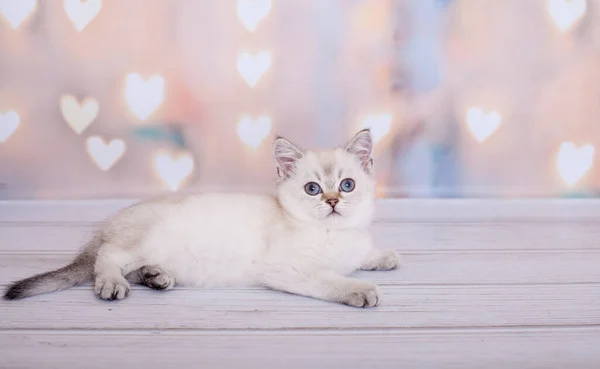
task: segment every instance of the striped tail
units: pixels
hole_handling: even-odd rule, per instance
[[[64,290],[87,282],[93,280],[93,272],[95,260],[95,254],[88,251],[81,254],[70,264],[57,270],[39,274],[13,283],[8,288],[4,295],[4,299],[9,300],[15,300],[36,295]]]

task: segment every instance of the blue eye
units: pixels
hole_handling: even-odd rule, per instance
[[[318,194],[322,191],[320,186],[316,183],[314,182],[310,182],[306,184],[304,188],[306,193],[309,195],[314,196]]]
[[[348,178],[343,180],[342,181],[340,184],[340,191],[345,192],[349,192],[353,191],[355,187],[355,183],[353,179]]]

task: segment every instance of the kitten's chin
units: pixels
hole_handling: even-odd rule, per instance
[[[350,214],[342,211],[331,211],[326,214],[321,213],[317,214],[307,212],[302,209],[298,209],[293,206],[289,207],[283,206],[285,212],[293,219],[303,224],[320,227],[331,229],[337,229],[360,228],[367,226],[370,222],[370,212],[365,212],[360,214],[352,212]]]
[[[346,216],[342,214],[336,213],[331,213],[323,218],[317,221],[317,224],[325,228],[336,229],[341,229],[360,228],[368,226],[370,224],[370,220],[364,217],[360,216]]]
[[[331,211],[326,215],[320,218],[319,223],[328,228],[361,228],[367,226],[371,223],[374,213],[374,206],[370,204],[363,204],[365,205],[355,208],[342,208]]]

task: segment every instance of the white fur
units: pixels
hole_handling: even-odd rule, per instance
[[[261,286],[326,300],[364,307],[376,305],[379,298],[377,286],[344,276],[358,269],[394,269],[398,263],[396,252],[374,249],[368,231],[373,216],[375,185],[371,159],[372,141],[369,131],[362,131],[345,147],[320,152],[302,151],[285,139],[275,141],[274,154],[280,173],[277,196],[217,193],[158,199],[138,204],[123,210],[108,220],[101,232],[102,244],[99,248],[95,265],[96,293],[104,299],[125,298],[130,286],[125,277],[146,266],[155,266],[175,284],[218,287],[231,286]],[[319,184],[324,193],[311,197],[304,190],[305,184],[312,181]],[[355,189],[348,193],[339,191],[340,181],[351,177],[355,182]],[[331,213],[332,207],[324,201],[329,195],[340,199],[335,209],[339,214]]]

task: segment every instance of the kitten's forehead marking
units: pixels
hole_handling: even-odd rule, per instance
[[[321,159],[321,163],[322,171],[325,177],[325,184],[326,188],[332,191],[336,191],[335,185],[337,178],[334,177],[337,170],[337,164],[333,155],[324,155]]]
[[[324,162],[322,165],[323,174],[327,177],[330,177],[332,174],[334,170],[334,164],[330,162]]]
[[[335,192],[339,190],[336,185],[341,178],[345,171],[344,164],[344,157],[337,151],[312,151],[307,155],[309,166],[311,167],[310,176],[318,180],[324,188],[322,189]]]
[[[333,175],[336,170],[338,166],[338,162],[336,156],[334,152],[323,152],[320,156],[320,165],[324,176],[329,177]]]

